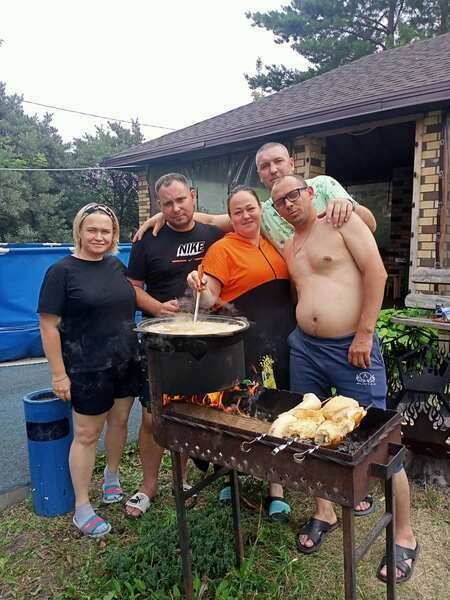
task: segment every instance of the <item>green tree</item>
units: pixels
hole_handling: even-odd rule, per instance
[[[291,48],[309,61],[310,67],[303,71],[287,68],[283,65],[262,65],[262,60],[258,58],[255,75],[245,75],[250,88],[267,94],[325,72],[369,54],[408,43],[412,40],[432,36],[449,31],[449,0],[373,0],[369,2],[354,0],[291,0],[289,5],[267,12],[249,12],[245,15],[252,20],[252,25],[273,32],[277,44],[288,43]]]
[[[93,171],[14,171],[0,170],[0,242],[69,242],[72,238],[72,219],[80,207],[92,201],[109,204],[116,212],[121,226],[121,241],[127,241],[138,220],[136,175],[125,171]],[[109,122],[107,128],[97,127],[95,135],[86,134],[69,144],[65,144],[52,124],[52,115],[48,114],[41,119],[24,114],[21,96],[6,94],[5,85],[0,82],[0,168],[47,168],[98,167],[106,157],[142,142],[143,137],[136,121],[129,130],[117,123]]]
[[[61,214],[60,207],[65,193],[57,176],[52,173],[41,171],[29,172],[0,170],[0,242],[58,241],[70,233],[65,217]],[[51,115],[46,115],[42,120],[24,114],[20,96],[6,94],[4,84],[0,83],[0,168],[29,168],[64,167],[67,162],[68,145],[64,143],[51,123]]]
[[[72,188],[68,195],[71,205],[80,206],[92,201],[104,203],[112,207],[117,214],[121,228],[121,241],[129,241],[132,233],[136,228],[138,221],[137,178],[133,173],[121,170],[92,170],[73,176],[73,183]],[[98,166],[107,157],[118,153],[142,142],[143,137],[137,120],[132,125],[130,130],[117,123],[109,121],[107,128],[97,126],[95,135],[86,134],[74,140],[72,145],[73,151],[72,162],[73,166]]]

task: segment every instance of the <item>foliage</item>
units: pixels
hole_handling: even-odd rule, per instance
[[[267,12],[246,12],[253,25],[273,32],[277,44],[288,43],[291,48],[310,62],[310,67],[304,71],[289,69],[282,65],[266,65],[263,70],[261,58],[257,61],[255,74],[245,76],[251,89],[269,93],[325,72],[371,53],[406,44],[413,40],[449,31],[449,0],[374,0],[367,2],[356,0],[291,0],[289,4]]]
[[[138,222],[137,183],[137,176],[130,172],[119,170],[97,171],[93,170],[85,172],[74,179],[73,186],[70,196],[72,203],[78,206],[93,201],[104,203],[112,207],[116,213],[121,227],[121,240],[129,241],[132,233]],[[107,157],[139,144],[144,140],[138,122],[133,122],[131,130],[124,127],[118,123],[108,122],[108,128],[96,127],[95,135],[86,134],[73,141],[73,156],[71,164],[75,166],[98,165]]]
[[[429,316],[430,310],[411,308],[402,310],[386,309],[381,311],[377,323],[377,332],[381,341],[383,357],[385,362],[388,384],[387,402],[390,407],[396,406],[398,393],[402,390],[401,377],[399,367],[400,358],[403,365],[402,369],[413,369],[419,372],[423,369],[423,361],[437,361],[439,352],[438,335],[436,330],[429,328],[418,328],[392,322],[392,317],[414,317]]]
[[[39,241],[50,241],[58,239],[61,235],[68,236],[69,229],[59,207],[65,193],[56,177],[50,172],[38,172],[0,171],[0,241],[5,242]],[[25,115],[22,109],[20,96],[6,94],[4,84],[0,83],[0,167],[21,168],[63,167],[66,163],[65,153],[68,148],[62,141],[56,130],[51,123],[51,117],[47,114],[40,122],[37,118]]]
[[[73,217],[81,206],[93,201],[106,203],[116,210],[121,226],[121,240],[129,241],[131,231],[138,224],[137,205],[137,184],[135,175],[124,171],[65,171],[0,171],[0,242],[69,242],[72,238],[71,230]],[[44,168],[61,169],[75,167],[97,166],[108,156],[140,143],[143,139],[138,122],[134,122],[130,130],[110,121],[107,128],[98,127],[94,136],[86,134],[69,144],[64,143],[52,123],[52,115],[46,114],[42,119],[24,114],[21,98],[16,95],[7,95],[4,84],[0,82],[0,168]]]
[[[427,343],[430,335],[437,337],[437,331],[428,328],[425,335],[423,329],[417,329],[406,326],[400,323],[392,323],[392,317],[420,317],[429,316],[430,311],[425,309],[411,308],[404,309],[385,309],[381,311],[376,326],[378,334],[383,345],[389,344],[397,340],[407,348],[406,344],[409,346],[412,337],[419,346]],[[409,338],[409,343],[405,338]]]

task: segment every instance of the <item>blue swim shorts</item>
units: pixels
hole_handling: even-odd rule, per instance
[[[361,369],[350,364],[347,357],[349,348],[354,338],[354,334],[336,338],[321,338],[308,335],[298,327],[288,336],[288,343],[290,355],[290,390],[299,393],[314,393],[323,400],[331,395],[331,388],[335,387],[338,394],[353,398],[365,406],[371,405],[382,409],[386,409],[386,399],[387,387],[385,367],[381,352],[378,336],[374,334],[371,356],[372,367],[368,369]]]

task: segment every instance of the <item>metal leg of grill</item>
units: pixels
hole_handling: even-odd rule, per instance
[[[342,507],[343,531],[343,543],[344,565],[345,600],[356,600],[356,576],[357,562],[355,558],[355,537],[354,518],[353,507]]]
[[[185,596],[186,600],[192,600],[193,596],[192,559],[192,555],[190,547],[188,525],[183,488],[181,464],[181,454],[172,450],[171,449],[172,468],[174,491],[176,506],[179,535],[179,541],[181,553]]]
[[[239,488],[238,475],[236,470],[232,470],[230,474],[230,478],[232,502],[232,507],[234,531],[235,541],[236,563],[239,568],[244,557],[244,550],[241,525],[240,508],[240,499]]]
[[[391,519],[386,528],[386,547],[387,569],[387,600],[395,600],[396,594],[396,582],[395,549],[395,508],[394,497],[393,480],[390,476],[385,482],[385,509],[386,513],[391,514]]]

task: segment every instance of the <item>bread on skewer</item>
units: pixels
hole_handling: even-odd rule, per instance
[[[289,426],[294,425],[297,421],[296,417],[286,412],[279,415],[275,421],[272,424],[269,430],[269,435],[282,438],[289,436],[288,431]]]
[[[321,402],[319,398],[315,394],[311,393],[304,394],[302,402],[297,405],[292,409],[287,412],[291,413],[297,409],[314,410],[321,410]]]
[[[296,409],[295,415],[297,418],[296,422],[290,425],[288,429],[290,437],[296,437],[306,439],[313,439],[317,429],[324,420],[323,416],[319,410],[306,410]]]
[[[363,407],[359,406],[357,407],[347,407],[335,413],[331,416],[329,420],[334,421],[339,421],[347,418],[353,420],[355,428],[358,427],[361,421],[365,416],[368,412]]]
[[[269,434],[278,437],[293,437],[314,440],[316,444],[335,448],[341,443],[345,436],[356,428],[368,412],[354,399],[342,396],[332,397],[322,409],[320,399],[313,394],[305,394],[302,402],[290,410],[279,415],[270,428]],[[316,408],[304,408],[309,405]]]
[[[342,442],[345,436],[353,430],[355,426],[354,420],[349,418],[344,418],[337,421],[327,420],[322,423],[317,429],[315,435],[314,440],[317,445],[335,448]]]
[[[335,396],[328,401],[321,410],[323,415],[326,419],[330,419],[337,412],[343,409],[350,407],[358,408],[359,406],[358,402],[351,398],[343,396]]]

